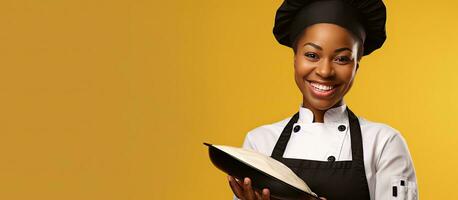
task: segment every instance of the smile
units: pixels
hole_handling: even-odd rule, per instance
[[[322,91],[328,91],[333,89],[335,87],[331,85],[325,85],[314,82],[310,82],[311,86],[315,89]]]
[[[336,92],[336,85],[324,84],[322,84],[317,82],[307,81],[309,82],[309,86],[313,95],[319,98],[323,98],[330,97]]]

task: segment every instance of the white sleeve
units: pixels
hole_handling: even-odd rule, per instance
[[[242,148],[247,149],[257,150],[257,149],[253,143],[252,142],[250,138],[251,138],[250,135],[250,131],[246,136],[243,143]]]
[[[384,146],[376,166],[375,200],[418,200],[418,195],[417,182],[413,163],[406,143],[402,136],[398,133],[396,133],[388,139]]]
[[[246,136],[242,146],[242,148],[247,149],[251,149],[256,150],[254,146],[251,142],[249,138],[249,132]],[[233,198],[233,200],[239,200],[235,195],[234,193]]]

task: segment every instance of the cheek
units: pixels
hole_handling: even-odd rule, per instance
[[[355,76],[354,71],[352,66],[347,67],[349,68],[345,68],[338,72],[339,76],[339,79],[347,86],[343,89],[347,90],[351,87]]]
[[[296,83],[297,83],[299,87],[300,86],[303,84],[305,76],[306,76],[306,70],[304,70],[304,67],[296,65],[295,64],[294,70],[294,74]]]
[[[314,68],[310,65],[311,64],[302,58],[296,58],[294,62],[294,67],[295,73],[297,77],[303,77],[309,74],[312,68]]]
[[[294,77],[296,84],[301,91],[303,89],[304,81],[304,71],[302,67],[297,65],[297,63],[295,63],[294,70]]]
[[[294,65],[294,76],[296,84],[300,91],[304,94],[306,93],[304,93],[307,89],[307,84],[306,80],[307,78],[313,70],[313,66],[309,65],[311,64],[306,62],[299,60],[301,59],[296,59]]]
[[[302,83],[301,85],[301,83],[303,78],[302,77],[304,76],[302,76],[300,71],[299,71],[297,67],[295,67],[294,72],[294,78],[296,83],[299,88],[301,88]]]
[[[298,81],[298,79],[301,75],[300,76],[301,72],[301,68],[299,60],[300,58],[295,57],[294,60],[294,74],[296,82]]]

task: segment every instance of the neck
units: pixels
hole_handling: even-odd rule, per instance
[[[326,111],[330,109],[330,108],[324,110],[321,110],[313,107],[308,103],[304,100],[302,106],[312,111],[314,118],[313,122],[316,123],[324,123],[324,116]],[[331,108],[334,108],[343,105],[343,101],[341,100],[333,106]]]
[[[320,110],[312,108],[307,108],[310,109],[313,113],[314,118],[313,121],[315,123],[324,123],[324,115],[326,111],[327,110]]]

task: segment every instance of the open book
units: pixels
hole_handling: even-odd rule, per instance
[[[249,177],[252,181],[252,185],[254,189],[261,190],[267,187],[270,191],[271,197],[278,199],[291,200],[319,200],[316,194],[314,194],[304,181],[295,174],[292,170],[282,163],[270,157],[255,151],[241,148],[222,145],[215,145],[203,143],[209,147],[209,155],[212,162],[216,167],[228,174],[241,180],[245,177]]]

